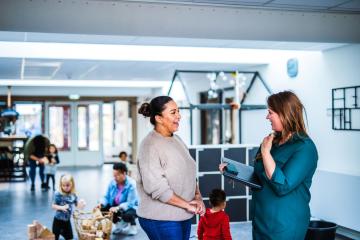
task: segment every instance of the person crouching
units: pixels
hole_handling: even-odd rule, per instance
[[[125,164],[121,163],[115,163],[113,166],[113,173],[114,179],[110,182],[108,186],[107,191],[101,202],[99,206],[102,211],[109,211],[113,213],[113,223],[115,224],[115,228],[113,229],[113,233],[116,234],[134,235],[137,234],[137,228],[135,220],[137,216],[136,212],[138,205],[138,198],[136,190],[136,182],[131,177],[127,176],[127,168]]]

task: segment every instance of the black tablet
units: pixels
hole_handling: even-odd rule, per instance
[[[222,160],[223,163],[227,163],[227,165],[224,169],[223,175],[226,177],[231,178],[240,182],[252,188],[260,189],[263,187],[262,186],[258,178],[255,174],[254,172],[254,168],[251,166],[246,165],[230,159],[224,157]]]

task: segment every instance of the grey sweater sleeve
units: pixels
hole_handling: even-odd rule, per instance
[[[168,202],[174,193],[170,187],[165,175],[164,169],[163,169],[158,151],[153,145],[149,144],[144,144],[141,149],[141,153],[138,160],[139,172],[143,186],[145,192],[150,195],[153,199],[157,199],[164,203]]]

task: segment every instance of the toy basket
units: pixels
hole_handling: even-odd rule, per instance
[[[79,240],[93,240],[98,239],[109,240],[111,235],[112,224],[112,220],[113,214],[110,212],[101,212],[98,208],[92,212],[86,212],[75,210],[73,216],[74,220],[75,228],[77,232]]]

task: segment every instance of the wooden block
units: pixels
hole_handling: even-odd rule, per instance
[[[29,224],[27,228],[28,230],[28,239],[29,239],[31,240],[36,238],[37,237],[36,234],[36,226],[33,224]]]

